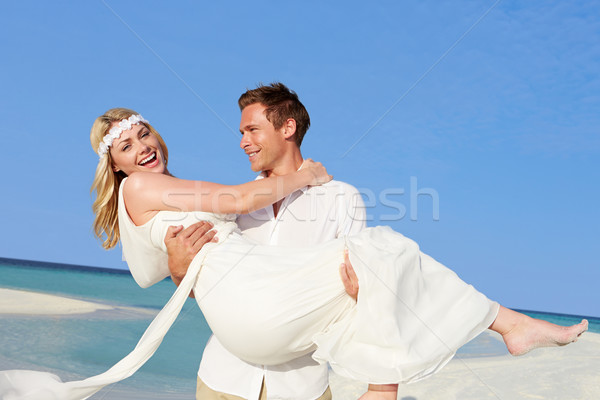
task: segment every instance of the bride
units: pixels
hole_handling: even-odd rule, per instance
[[[306,186],[323,184],[331,179],[321,164],[307,160],[299,171],[282,177],[271,177],[238,185],[222,185],[208,182],[182,180],[172,176],[167,169],[168,150],[162,138],[148,122],[132,110],[119,108],[109,110],[95,121],[91,131],[91,144],[100,156],[93,187],[98,196],[94,204],[96,234],[106,236],[103,246],[111,249],[121,240],[125,258],[137,283],[146,288],[169,275],[163,238],[170,225],[189,225],[200,220],[212,221],[218,232],[218,242],[205,245],[192,262],[185,277],[169,301],[151,324],[133,351],[105,373],[80,381],[62,383],[55,375],[31,371],[0,371],[0,394],[3,399],[85,399],[107,385],[131,376],[157,349],[191,290],[213,332],[229,351],[246,361],[264,365],[279,364],[315,350],[312,358],[327,363],[340,375],[372,384],[393,384],[417,381],[435,373],[450,360],[458,348],[488,328],[501,334],[510,353],[517,356],[537,347],[563,345],[573,342],[587,329],[587,321],[566,328],[528,317],[498,305],[458,278],[456,274],[420,251],[417,244],[387,227],[368,228],[357,235],[338,239],[311,248],[292,248],[259,245],[241,235],[234,222],[234,215],[263,208]],[[343,261],[344,249],[348,249],[350,260],[360,280],[360,295],[356,303],[346,294],[336,267]],[[369,391],[363,398],[376,398]]]

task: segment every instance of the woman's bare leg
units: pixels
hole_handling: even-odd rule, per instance
[[[588,329],[588,321],[583,319],[581,323],[567,327],[556,325],[549,322],[533,318],[501,306],[499,312],[495,320],[488,328],[501,334],[508,350],[511,354],[516,356],[524,354],[535,348],[541,347],[562,346],[576,341],[579,336]]]
[[[589,321],[585,320],[578,324],[567,327],[560,326],[546,321],[533,318],[501,306],[495,320],[488,328],[501,334],[508,350],[514,356],[522,355],[533,349],[540,347],[562,346],[576,341],[581,334],[587,330]],[[398,384],[376,385],[370,384],[366,393],[361,396],[358,400],[396,400]]]

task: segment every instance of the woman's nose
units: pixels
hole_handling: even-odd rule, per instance
[[[140,143],[140,154],[144,154],[150,152],[150,146],[146,145],[148,144]]]

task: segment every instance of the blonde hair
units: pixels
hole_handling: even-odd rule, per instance
[[[94,235],[103,242],[102,246],[106,249],[113,248],[118,242],[120,237],[118,221],[118,195],[120,184],[126,176],[122,171],[114,172],[110,150],[106,155],[101,157],[97,166],[95,176],[91,188],[91,192],[97,192],[92,207],[95,217],[93,224]],[[90,138],[92,148],[97,154],[99,145],[108,132],[113,122],[120,121],[138,113],[132,110],[124,108],[114,108],[107,111],[95,120],[91,129]],[[168,158],[168,152],[166,144],[158,132],[148,123],[143,123],[158,140],[163,152],[166,166]]]

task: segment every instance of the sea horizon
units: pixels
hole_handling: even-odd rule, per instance
[[[88,272],[92,272],[124,275],[129,276],[133,279],[131,272],[127,269],[101,267],[85,265],[65,263],[51,262],[36,260],[21,259],[4,257],[0,257],[0,266],[5,265],[10,265],[29,268],[54,269]],[[594,331],[600,334],[600,316],[566,313],[562,313],[544,310],[534,310],[516,307],[511,309],[528,315],[535,314],[541,314],[549,316],[564,317],[569,317],[593,320],[599,324],[599,329]],[[170,281],[170,278],[165,278],[164,281]],[[3,283],[0,283],[1,288]]]

